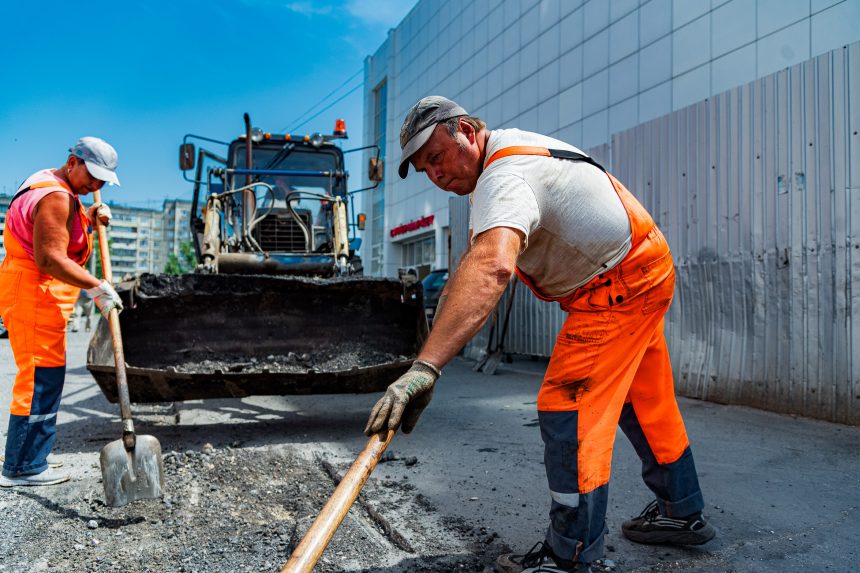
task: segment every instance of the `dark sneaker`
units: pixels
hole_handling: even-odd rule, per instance
[[[556,558],[549,547],[543,542],[539,542],[525,554],[503,554],[497,559],[494,570],[498,573],[589,573],[591,570],[588,563],[573,562]]]
[[[624,522],[622,526],[622,533],[630,540],[638,543],[655,544],[698,545],[712,540],[716,533],[715,529],[707,523],[700,512],[684,518],[670,518],[661,515],[656,499],[646,507],[638,517]]]

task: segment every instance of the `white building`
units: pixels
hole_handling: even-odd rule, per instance
[[[156,272],[162,272],[171,253],[180,256],[180,247],[182,243],[191,241],[190,217],[191,201],[171,200],[165,200],[161,212],[161,244],[157,251]]]
[[[113,274],[117,280],[127,275],[137,275],[147,272],[157,272],[162,269],[157,266],[161,244],[162,221],[161,212],[155,210],[130,207],[110,203],[112,218],[108,233],[110,241],[110,258]]]
[[[368,221],[364,250],[365,268],[372,274],[393,276],[401,266],[446,267],[450,250],[448,196],[420,175],[401,181],[395,172],[400,155],[399,129],[409,107],[423,96],[434,94],[448,96],[493,127],[515,127],[547,134],[585,149],[609,143],[612,135],[860,39],[860,0],[421,0],[365,63],[365,144],[379,143],[386,161],[385,182],[366,202]]]

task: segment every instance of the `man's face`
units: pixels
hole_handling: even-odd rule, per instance
[[[474,129],[468,123],[462,122],[455,138],[451,136],[445,123],[438,124],[430,138],[410,159],[417,172],[425,172],[430,180],[440,189],[460,195],[467,195],[473,191],[481,172],[481,159]]]
[[[69,173],[69,183],[73,191],[79,195],[85,195],[97,191],[104,185],[104,181],[98,179],[92,176],[83,161],[73,156],[69,160],[68,175]]]

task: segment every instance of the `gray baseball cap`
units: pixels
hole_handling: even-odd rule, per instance
[[[442,96],[426,96],[413,105],[407,114],[400,131],[400,143],[402,151],[398,172],[401,178],[406,179],[409,167],[409,160],[430,138],[437,124],[452,118],[469,115],[466,110],[454,102]]]
[[[95,178],[113,185],[120,185],[115,171],[118,163],[117,153],[113,147],[102,139],[95,137],[83,137],[69,150],[72,155],[84,161],[88,171]]]

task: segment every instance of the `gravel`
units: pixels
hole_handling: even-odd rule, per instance
[[[120,509],[104,505],[102,486],[95,478],[79,479],[57,486],[41,488],[19,488],[0,492],[0,508],[4,517],[4,535],[0,537],[0,571],[126,572],[235,573],[250,571],[279,571],[333,490],[334,482],[319,460],[309,460],[282,446],[242,449],[207,443],[199,450],[169,451],[164,454],[166,494],[162,500],[138,501]],[[499,544],[496,532],[440,514],[407,480],[376,480],[372,475],[359,502],[353,506],[316,568],[320,572],[349,571],[422,572],[481,571],[507,548]],[[392,529],[417,551],[411,554],[392,544]],[[349,464],[328,464],[342,476]],[[417,471],[409,458],[404,460],[405,471]],[[390,526],[387,533],[372,513]]]
[[[180,351],[182,359],[177,363],[171,359],[162,363],[154,362],[153,367],[160,368],[170,367],[181,373],[204,373],[209,374],[220,372],[261,373],[305,373],[313,370],[323,372],[348,371],[355,368],[362,368],[406,361],[410,357],[380,351],[371,344],[360,341],[344,341],[318,348],[312,353],[304,353],[268,354],[264,356],[250,356],[246,354],[215,352],[196,350]]]

